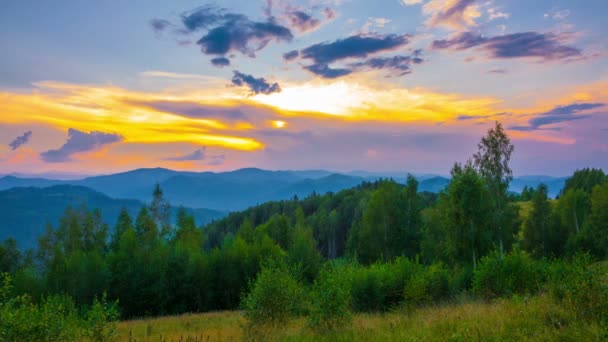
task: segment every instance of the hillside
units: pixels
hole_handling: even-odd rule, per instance
[[[83,206],[89,209],[100,209],[105,223],[113,227],[121,209],[126,208],[132,217],[136,216],[143,204],[141,201],[126,199],[113,199],[101,193],[82,186],[62,185],[56,185],[44,188],[29,187],[25,188],[14,188],[0,192],[0,241],[13,236],[22,248],[34,247],[38,236],[40,236],[49,222],[56,226],[66,207],[79,207]],[[224,213],[206,209],[187,209],[192,213],[199,224],[204,224],[221,217]],[[176,209],[172,210],[174,217]]]
[[[115,174],[90,177],[78,180],[55,180],[40,178],[21,178],[13,176],[0,177],[0,191],[16,187],[46,187],[56,185],[71,185],[88,187],[113,198],[130,198],[142,201],[147,201],[155,184],[159,183],[167,198],[172,204],[196,208],[209,208],[220,211],[236,211],[269,201],[290,199],[295,196],[304,197],[314,193],[322,194],[351,188],[365,181],[373,181],[383,178],[392,178],[401,183],[405,181],[405,173],[375,173],[360,171],[344,174],[321,170],[293,171],[272,171],[253,168],[247,168],[226,172],[187,172],[159,168],[139,169]],[[535,187],[542,181],[549,186],[549,195],[553,197],[558,194],[566,179],[543,176],[524,176],[513,179],[510,190],[514,192],[521,192],[524,186]],[[440,192],[449,182],[449,178],[430,175],[418,175],[419,191]]]

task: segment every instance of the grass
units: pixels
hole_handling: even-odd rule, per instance
[[[265,331],[263,336],[246,336],[243,327],[245,322],[240,312],[222,312],[165,317],[153,319],[127,321],[119,323],[119,341],[126,341],[155,341],[228,341],[251,340],[312,341],[322,340],[341,341],[365,341],[601,341],[606,337],[598,324],[575,319],[574,313],[556,304],[543,295],[530,298],[515,298],[488,303],[484,302],[467,301],[423,308],[411,311],[399,309],[387,314],[355,314],[351,327],[325,334],[315,334],[308,327],[304,318],[296,319],[286,326]]]

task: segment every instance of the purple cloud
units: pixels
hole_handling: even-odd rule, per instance
[[[449,49],[458,51],[473,48],[477,48],[481,49],[489,54],[490,58],[501,59],[536,57],[545,60],[566,60],[572,58],[581,56],[582,52],[576,48],[568,46],[562,44],[560,35],[552,33],[524,32],[491,37],[487,37],[471,32],[463,32],[449,39],[443,40],[437,40],[432,43],[431,48],[437,50]]]
[[[593,109],[606,105],[602,103],[575,103],[564,106],[558,106],[547,112],[541,113],[529,120],[529,126],[513,126],[509,128],[513,130],[526,131],[549,129],[542,126],[563,122],[585,119],[591,117],[591,115],[575,115],[582,111]],[[556,128],[552,128],[552,130],[559,130]]]
[[[32,134],[32,131],[27,131],[22,135],[17,137],[12,141],[9,144],[9,145],[13,151],[17,149],[28,142]]]
[[[58,149],[53,150],[49,150],[40,154],[43,161],[50,163],[58,163],[71,161],[71,157],[73,154],[95,150],[100,148],[105,145],[122,141],[124,139],[121,135],[96,131],[88,133],[71,128],[68,131],[68,138],[65,144]]]
[[[201,161],[206,159],[206,147],[205,147],[198,149],[193,152],[178,156],[165,158],[162,160],[169,161]]]

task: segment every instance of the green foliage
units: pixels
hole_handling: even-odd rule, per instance
[[[605,324],[608,317],[608,264],[604,263],[596,264],[591,263],[591,257],[587,254],[579,254],[574,257],[572,261],[566,261],[556,262],[553,266],[550,275],[549,292],[555,300],[559,302],[564,306],[573,309],[578,317],[591,320]]]
[[[449,279],[449,273],[443,264],[434,264],[427,267],[419,268],[417,271],[406,284],[403,293],[405,303],[409,306],[415,306],[439,301],[447,298],[450,292]]]
[[[343,327],[351,323],[352,318],[350,310],[351,301],[351,297],[349,273],[349,268],[344,266],[339,266],[331,264],[322,270],[318,278],[316,279],[311,291],[311,302],[309,318],[309,325],[315,330],[323,332]]]
[[[544,257],[557,256],[561,255],[567,238],[564,233],[559,230],[560,226],[556,224],[552,212],[552,207],[547,195],[548,189],[545,184],[540,184],[535,192],[532,202],[532,209],[524,224],[524,231],[523,248],[536,257]]]
[[[547,269],[546,261],[537,261],[533,259],[526,253],[519,251],[514,251],[503,256],[496,252],[482,258],[479,266],[473,273],[473,289],[474,293],[488,299],[505,296],[509,297],[516,294],[522,295],[535,293],[541,289],[546,279]]]
[[[597,258],[608,258],[608,181],[603,184],[595,187],[591,195],[591,211],[587,220],[585,226],[579,234],[575,238],[574,244],[578,250],[588,251],[593,256]]]
[[[117,328],[115,323],[119,317],[118,302],[108,302],[105,292],[99,301],[96,297],[91,307],[87,312],[85,317],[86,335],[91,341],[100,342],[111,341],[115,337]]]
[[[566,181],[561,193],[565,193],[570,190],[576,190],[580,189],[586,193],[590,194],[595,186],[605,183],[608,179],[607,175],[600,169],[589,168],[585,168],[580,170],[576,170],[571,177],[569,177]]]
[[[244,315],[247,320],[248,327],[254,330],[259,328],[270,327],[275,328],[287,322],[301,312],[304,301],[304,296],[302,287],[293,273],[284,262],[269,260],[262,268],[255,280],[250,285],[246,293],[243,297],[241,305],[244,311]]]
[[[406,258],[401,257],[389,263],[376,263],[366,267],[355,267],[352,272],[352,294],[353,310],[361,312],[378,312],[391,310],[399,305],[403,300],[403,291],[404,287],[412,278],[415,274],[419,273],[423,266]]]
[[[92,306],[83,317],[79,316],[74,302],[69,296],[54,295],[42,298],[40,303],[34,303],[28,295],[14,296],[10,275],[6,274],[0,276],[1,285],[0,290],[0,341],[65,341],[80,340],[85,335],[93,341],[110,341],[114,337],[116,330],[115,322],[118,318],[117,303],[108,303],[104,295],[101,301],[95,300]]]

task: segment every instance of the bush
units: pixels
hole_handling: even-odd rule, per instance
[[[511,296],[515,294],[523,295],[536,293],[541,289],[546,280],[547,266],[547,262],[534,260],[526,253],[519,251],[514,251],[501,257],[499,253],[495,252],[481,259],[479,265],[473,274],[473,289],[474,293],[488,299],[504,296]]]
[[[438,301],[447,298],[450,292],[449,281],[449,273],[443,264],[434,264],[428,267],[423,267],[419,269],[405,286],[403,290],[404,299],[407,305],[420,305]]]
[[[254,282],[251,283],[248,291],[243,297],[241,305],[244,310],[244,315],[248,322],[248,327],[253,329],[265,327],[276,327],[285,323],[290,319],[302,312],[304,297],[302,288],[291,270],[287,267],[285,263],[274,261],[266,261]]]
[[[113,339],[116,333],[116,322],[119,317],[118,302],[108,302],[106,294],[104,293],[100,301],[95,297],[93,304],[86,314],[86,318],[85,322],[86,326],[86,334],[92,341],[99,342],[109,341]]]
[[[389,263],[377,263],[367,267],[358,267],[353,271],[352,284],[353,310],[361,312],[372,312],[387,311],[399,305],[403,300],[403,289],[406,283],[411,279],[414,274],[418,273],[422,266],[418,263],[405,258],[399,258],[394,261]]]
[[[591,264],[591,258],[587,255],[578,255],[571,262],[564,261],[558,262],[552,267],[548,286],[549,292],[555,300],[562,304],[567,308],[573,309],[578,317],[595,321],[605,324],[608,324],[608,264]]]
[[[43,298],[39,304],[35,304],[28,295],[14,296],[12,289],[12,281],[9,275],[0,275],[0,341],[64,341],[81,340],[83,334],[95,341],[106,341],[112,338],[115,327],[111,322],[119,317],[114,304],[108,306],[104,299],[100,302],[96,302],[88,313],[86,320],[81,318],[78,314],[72,297],[55,295]]]
[[[345,268],[340,268],[335,265],[329,265],[320,274],[313,286],[311,296],[311,305],[309,323],[314,330],[321,331],[331,330],[348,325],[351,321],[351,315],[350,311],[351,299],[350,282],[348,274],[351,273]]]

